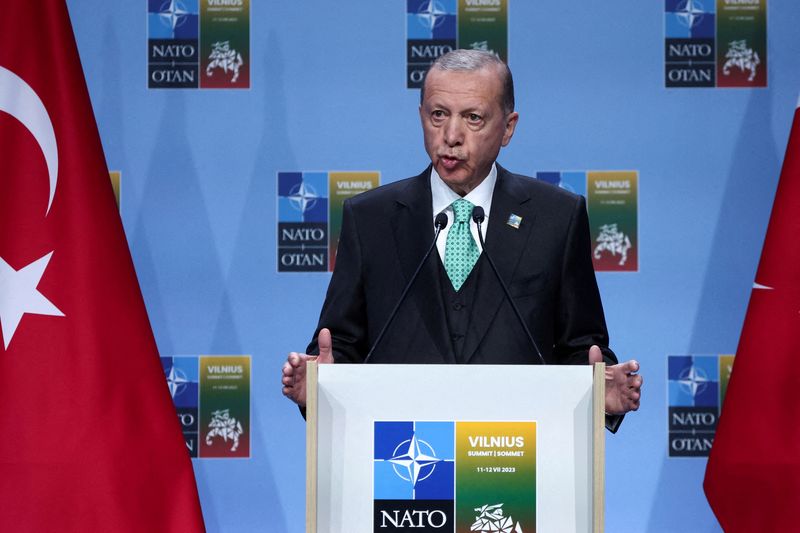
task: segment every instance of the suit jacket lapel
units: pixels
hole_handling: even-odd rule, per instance
[[[429,169],[413,179],[397,198],[398,208],[391,221],[395,244],[398,252],[401,268],[407,284],[430,245],[434,235],[431,191],[430,186],[430,166]],[[437,258],[430,256],[424,265],[409,295],[409,301],[402,305],[415,304],[437,349],[446,363],[455,363],[455,357],[449,335],[444,306],[442,300]],[[437,253],[434,248],[432,255]]]
[[[486,249],[493,259],[504,282],[510,287],[514,278],[515,271],[525,249],[533,228],[536,214],[533,210],[528,193],[516,183],[517,179],[497,164],[498,172],[497,182],[493,194],[488,233],[485,237]],[[463,352],[464,360],[468,361],[474,355],[506,296],[487,259],[479,272],[469,328],[465,339]],[[507,222],[512,214],[523,217],[518,229],[511,227]]]

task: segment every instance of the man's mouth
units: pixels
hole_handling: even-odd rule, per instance
[[[461,163],[461,159],[453,156],[444,155],[440,156],[440,161],[443,167],[448,170],[453,170]]]

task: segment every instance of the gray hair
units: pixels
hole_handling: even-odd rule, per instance
[[[424,102],[425,80],[430,70],[469,72],[491,67],[496,68],[503,77],[503,90],[501,96],[501,105],[506,113],[513,113],[515,105],[513,81],[511,72],[507,64],[493,53],[479,50],[455,49],[437,58],[430,66],[423,81],[420,93],[420,103]]]

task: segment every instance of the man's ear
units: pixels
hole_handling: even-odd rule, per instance
[[[519,114],[516,112],[512,112],[507,115],[506,119],[505,128],[504,134],[502,142],[502,146],[507,146],[513,136],[515,129],[519,119]]]

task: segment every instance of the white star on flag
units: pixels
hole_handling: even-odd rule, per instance
[[[23,315],[27,313],[52,316],[66,316],[60,310],[38,291],[37,287],[46,269],[53,252],[51,252],[17,271],[0,256],[0,326],[3,336],[5,349],[7,350]]]

